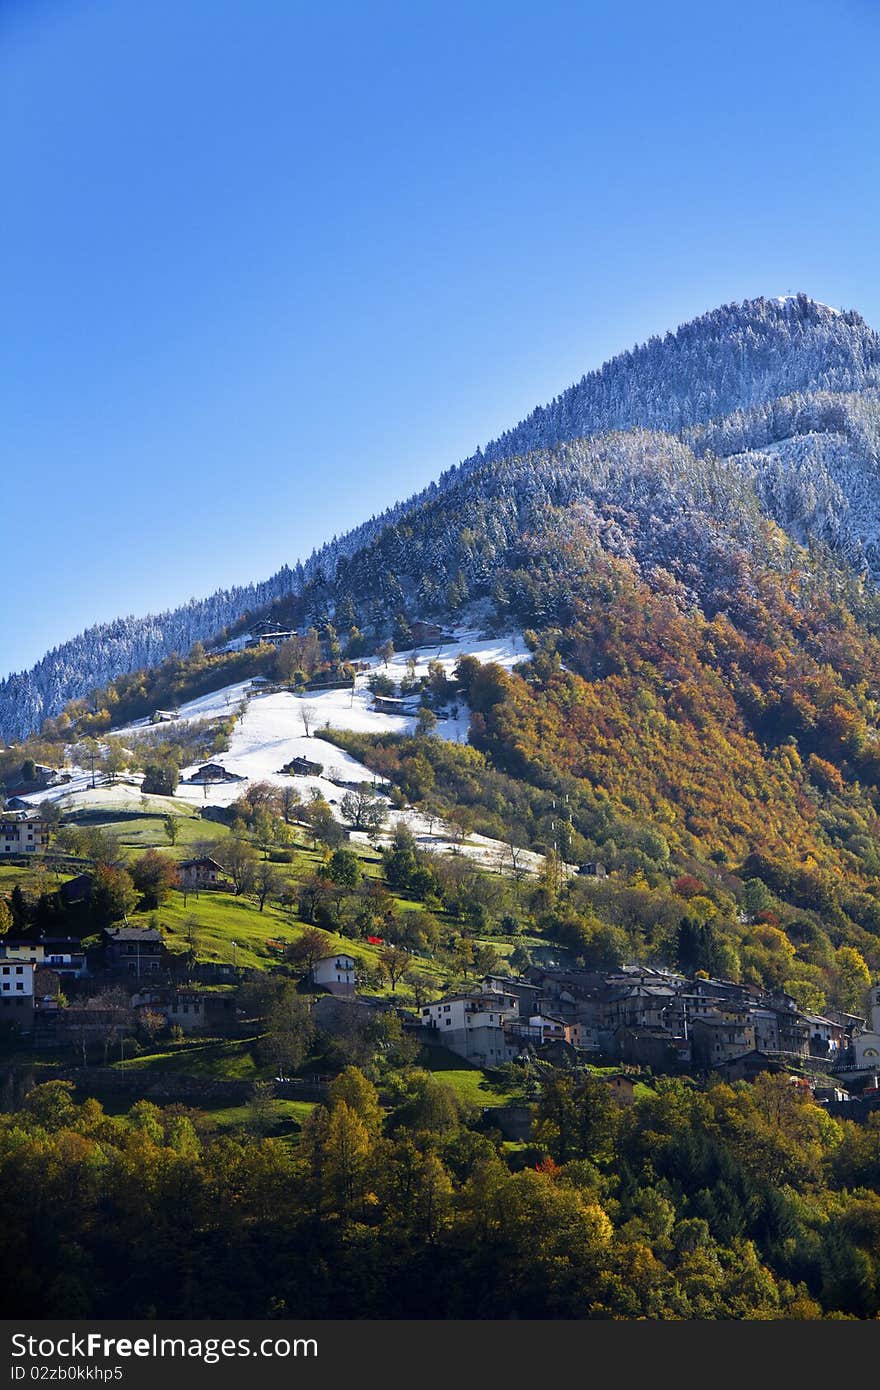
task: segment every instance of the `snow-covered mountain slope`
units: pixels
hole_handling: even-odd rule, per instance
[[[461,486],[470,476],[491,477],[491,465],[537,450],[553,450],[566,442],[616,431],[653,430],[686,437],[697,451],[736,456],[807,433],[800,425],[782,435],[786,411],[821,409],[820,433],[828,433],[835,410],[844,418],[834,459],[806,450],[793,459],[807,502],[797,502],[798,526],[810,528],[814,511],[822,540],[839,534],[847,555],[880,558],[880,540],[874,530],[871,468],[876,461],[877,388],[880,384],[880,338],[856,313],[835,310],[799,295],[727,305],[617,357],[590,374],[415,496],[316,550],[305,563],[283,569],[264,583],[213,595],[164,614],[97,626],[50,652],[33,669],[0,681],[0,734],[10,741],[38,728],[43,719],[117,675],[156,664],[173,651],[186,652],[196,640],[209,640],[245,613],[338,576],[390,529],[405,529],[414,513]],[[771,475],[790,461],[785,449],[763,462],[748,459],[746,472]],[[793,505],[780,480],[765,488],[768,507]],[[743,428],[766,435],[762,441],[743,438]],[[810,486],[817,488],[816,507],[809,502]],[[827,477],[838,485],[840,494],[828,490]]]
[[[348,786],[375,782],[374,774],[354,757],[320,736],[323,729],[392,733],[414,731],[417,718],[375,711],[364,671],[354,690],[335,690],[297,695],[287,691],[262,692],[250,682],[236,683],[182,705],[176,715],[179,722],[225,719],[232,712],[241,711],[231,734],[229,750],[212,758],[239,780],[208,785],[188,782],[197,765],[182,769],[180,783],[174,798],[150,797],[150,802],[173,809],[180,806],[230,805],[254,782],[267,781],[280,787],[293,786],[305,800],[312,791],[324,796],[339,819],[341,798]],[[398,683],[411,674],[417,679],[427,672],[428,661],[438,661],[449,675],[463,654],[511,669],[530,655],[519,632],[497,638],[481,638],[477,630],[459,630],[451,641],[408,653],[396,653],[387,663],[376,658],[370,664]],[[68,810],[140,802],[139,778],[129,776],[111,785],[103,783],[93,788],[90,771],[76,768],[70,782],[26,798],[34,802],[57,800]],[[453,829],[410,808],[389,810],[390,830],[400,821],[407,825],[423,847],[440,853],[453,847]],[[509,847],[486,837],[472,835],[455,847],[467,856],[492,868],[509,861]],[[463,704],[439,720],[437,732],[441,737],[463,741],[467,734],[469,712]],[[115,729],[110,735],[129,745],[154,731],[146,720]],[[280,770],[298,756],[321,766],[321,774],[291,777]],[[529,872],[537,871],[542,857],[520,851],[517,862]],[[311,732],[305,733],[304,712]]]
[[[767,512],[799,541],[821,540],[860,570],[865,569],[876,578],[880,575],[880,393],[873,389],[860,394],[823,392],[787,398],[752,412],[740,412],[707,428],[690,432],[689,441],[701,456],[713,453],[737,463],[752,482]]]
[[[522,421],[461,466],[465,469],[587,435],[638,428],[675,432],[797,392],[862,390],[880,384],[880,338],[857,313],[836,311],[801,294],[725,305],[608,362]]]

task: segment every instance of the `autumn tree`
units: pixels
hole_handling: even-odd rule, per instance
[[[411,954],[403,948],[395,946],[389,946],[380,953],[379,960],[390,981],[392,990],[396,990],[398,984],[405,980],[413,962]]]
[[[358,1115],[372,1135],[378,1135],[381,1130],[383,1116],[377,1089],[358,1067],[349,1065],[330,1084],[328,1089],[329,1101],[331,1106],[343,1101]]]
[[[355,790],[346,793],[340,802],[340,811],[344,819],[356,830],[372,833],[380,830],[386,819],[387,811],[385,804],[381,799],[375,796],[369,783],[363,783]]]
[[[255,882],[258,856],[253,847],[244,840],[234,837],[223,843],[220,853],[222,866],[229,875],[232,882],[234,893],[238,896],[249,893],[253,890]]]
[[[257,898],[261,914],[268,897],[278,897],[283,889],[286,881],[282,873],[268,861],[263,860],[256,867],[254,875],[254,883],[253,890]]]
[[[870,971],[861,953],[854,947],[843,945],[838,950],[836,954],[837,994],[843,1008],[851,1012],[863,1012],[866,993],[871,983]]]
[[[287,984],[271,1008],[267,1020],[267,1031],[263,1041],[263,1049],[272,1062],[277,1066],[281,1075],[288,1075],[298,1070],[306,1056],[314,1034],[314,1024],[312,1019],[310,1000],[305,996],[298,993],[294,985]]]
[[[328,934],[315,928],[304,930],[286,949],[286,958],[290,963],[302,968],[304,972],[309,971],[316,962],[330,954],[330,943],[331,939]]]
[[[155,849],[149,849],[131,862],[130,874],[136,890],[141,896],[143,906],[152,909],[157,908],[169,898],[173,889],[179,885],[179,872],[175,861]]]
[[[92,915],[98,925],[104,926],[122,919],[132,912],[137,904],[139,895],[130,873],[126,870],[102,863],[97,866],[94,872],[90,906]]]
[[[280,791],[280,809],[285,823],[289,825],[295,820],[302,807],[302,798],[296,787],[286,784]]]

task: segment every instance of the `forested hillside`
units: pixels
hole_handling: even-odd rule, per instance
[[[20,1112],[0,1118],[0,1205],[7,1237],[0,1256],[9,1317],[358,1318],[816,1319],[877,1317],[879,1270],[878,1128],[838,1122],[798,1094],[786,1078],[761,1078],[755,1086],[697,1088],[685,1080],[666,1079],[628,1110],[615,1104],[602,1082],[560,1076],[545,1083],[535,1104],[535,1143],[513,1156],[443,1082],[411,1067],[392,1084],[380,1076],[381,1091],[354,1066],[333,1081],[327,1104],[314,1107],[295,1146],[253,1134],[218,1135],[205,1115],[138,1101],[126,1115],[108,1115],[94,1098],[78,1105],[61,1082],[35,1088]]]

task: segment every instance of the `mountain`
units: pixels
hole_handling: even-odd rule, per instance
[[[169,612],[96,626],[49,652],[35,667],[0,681],[0,733],[7,740],[21,739],[73,700],[121,674],[148,667],[212,638],[244,616],[290,596],[300,596],[307,616],[321,617],[343,592],[358,612],[369,597],[377,624],[390,615],[378,609],[408,601],[441,613],[470,595],[490,591],[494,567],[541,506],[593,506],[604,547],[630,547],[642,562],[683,563],[693,547],[692,489],[712,499],[710,513],[743,530],[735,515],[747,497],[746,514],[774,520],[799,542],[817,541],[837,552],[856,571],[880,568],[880,339],[857,313],[836,311],[801,295],[727,305],[611,360],[417,494],[259,584],[221,592]],[[431,507],[452,494],[484,519],[472,542],[430,527]],[[417,564],[404,555],[409,536],[418,532],[423,554]],[[632,502],[639,523],[630,527],[621,514]],[[414,570],[407,588],[394,576]]]

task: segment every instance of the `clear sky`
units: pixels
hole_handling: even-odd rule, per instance
[[[880,6],[873,0],[580,0],[146,0],[0,0],[0,534],[5,582],[0,610],[0,675],[95,621],[171,606],[219,587],[264,577],[431,479],[613,353],[725,301],[801,290],[879,323]]]

